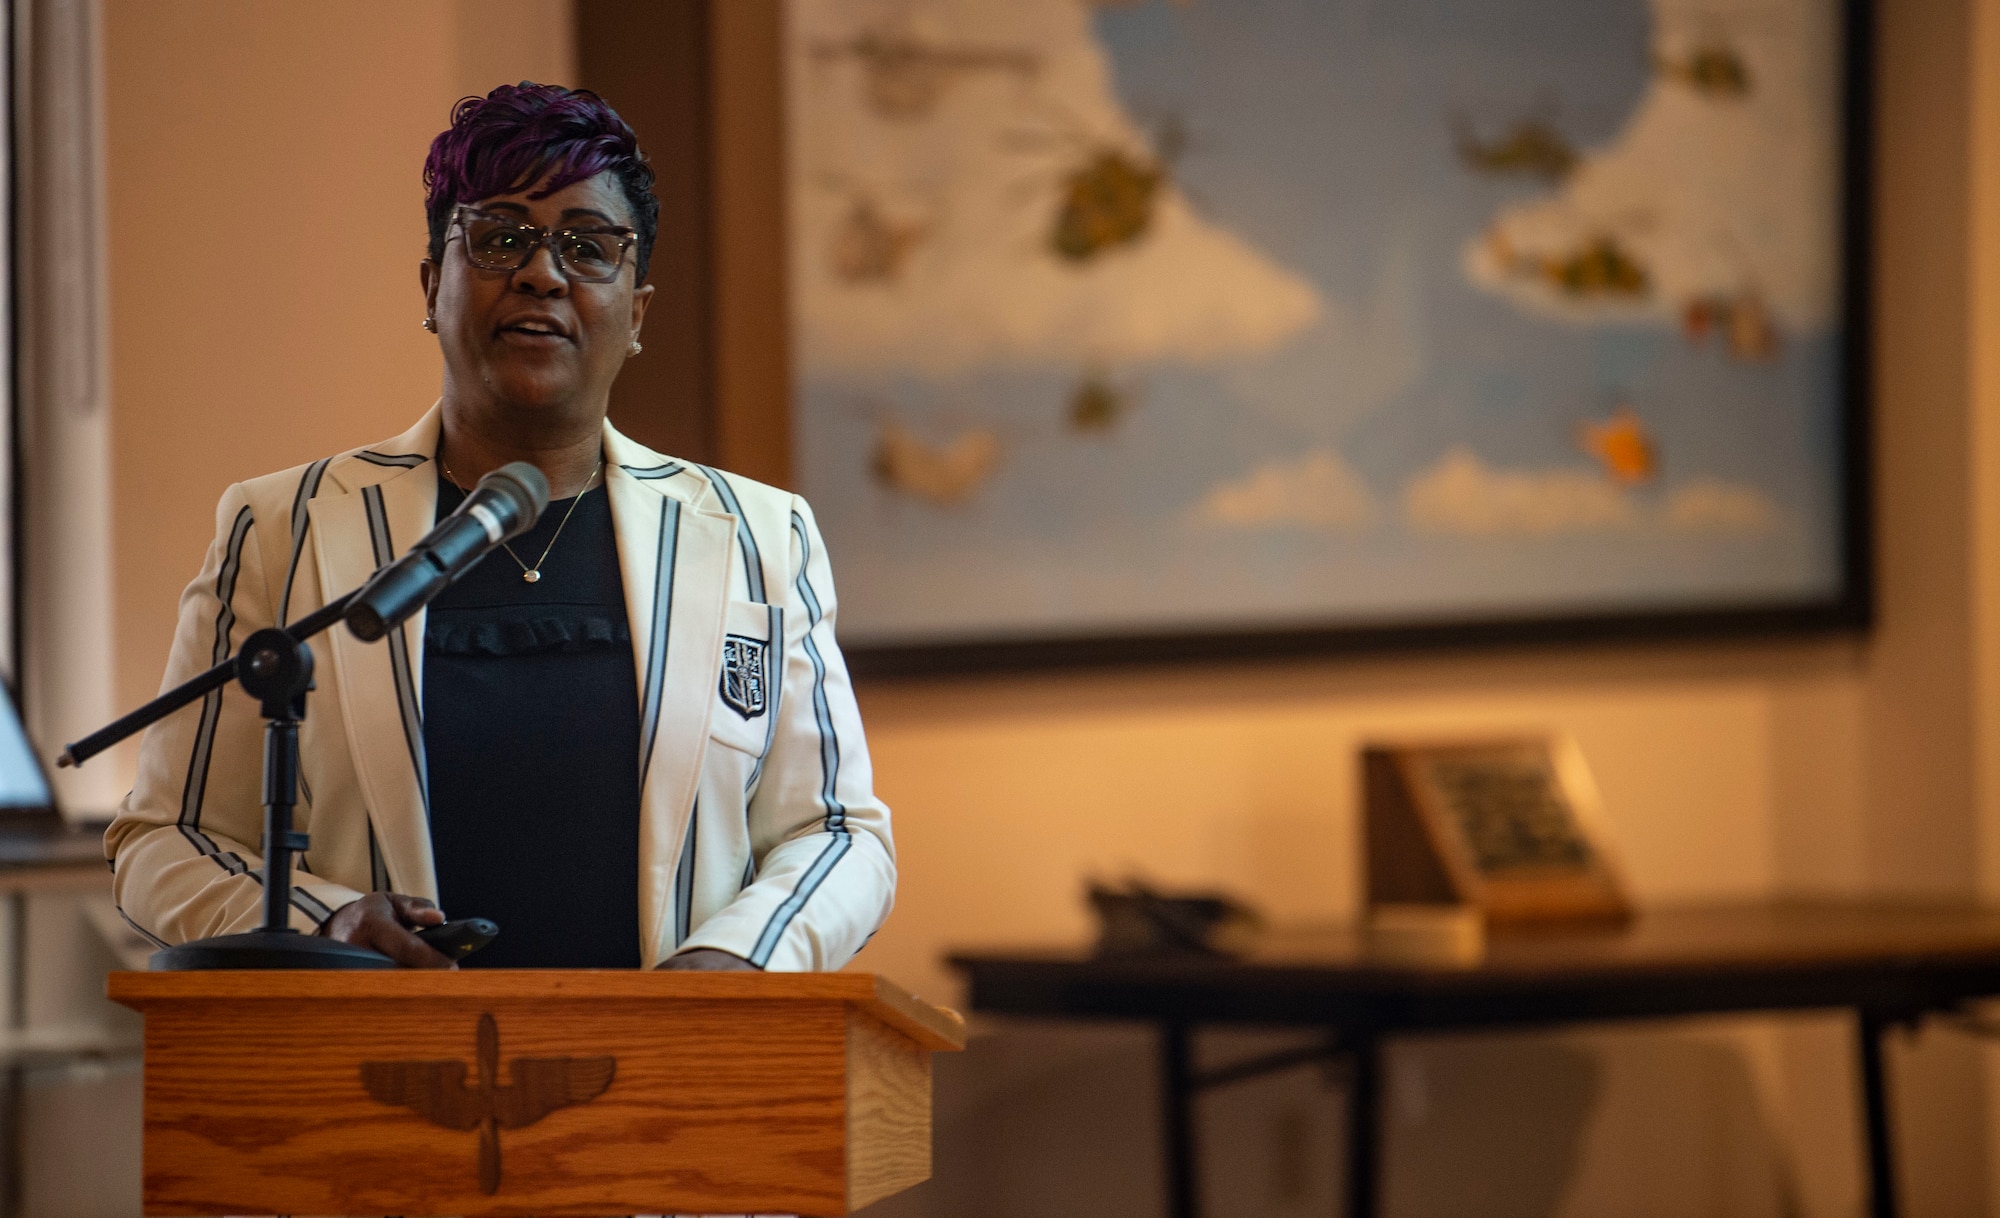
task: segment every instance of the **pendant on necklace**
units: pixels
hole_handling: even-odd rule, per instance
[[[539,570],[532,569],[524,571],[522,577],[524,582],[532,584],[538,582],[541,577]]]

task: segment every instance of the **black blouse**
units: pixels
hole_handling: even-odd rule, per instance
[[[505,550],[494,550],[430,605],[426,624],[423,689],[430,823],[441,905],[450,918],[486,917],[500,924],[500,937],[464,962],[477,967],[638,967],[639,737],[635,667],[611,516],[605,492],[599,487],[574,500],[551,502],[534,529],[508,544],[531,565],[576,505],[533,585]],[[456,510],[465,493],[440,477],[437,520]]]

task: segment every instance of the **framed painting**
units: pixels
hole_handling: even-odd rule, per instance
[[[1862,627],[1869,617],[1866,385],[1867,6],[1855,0],[789,0],[786,53],[795,473],[838,564],[844,645],[861,672],[1268,653],[1306,648]]]

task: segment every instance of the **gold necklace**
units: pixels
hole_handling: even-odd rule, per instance
[[[502,547],[521,568],[523,581],[530,584],[539,582],[542,577],[540,570],[564,528],[584,496],[593,485],[603,465],[602,453],[585,485],[572,500],[571,504],[535,565],[531,568],[519,558],[508,543],[503,542]],[[440,462],[448,480],[463,493],[466,489],[446,462]]]

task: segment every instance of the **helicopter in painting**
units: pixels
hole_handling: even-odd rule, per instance
[[[1658,444],[1635,410],[1629,404],[1621,402],[1607,419],[1585,421],[1576,425],[1577,446],[1598,461],[1607,477],[1620,487],[1635,487],[1651,482],[1658,476],[1660,463]]]
[[[1010,132],[1008,141],[1016,148],[1036,152],[1053,147],[1066,164],[1056,172],[1055,207],[1042,238],[1045,249],[1059,260],[1074,266],[1084,266],[1107,254],[1139,243],[1151,231],[1164,195],[1173,182],[1173,166],[1187,147],[1186,128],[1175,118],[1161,121],[1149,144],[1095,138],[1085,133],[1081,124],[1065,113],[1056,131]]]
[[[869,466],[872,477],[883,487],[937,507],[954,507],[970,501],[998,468],[1003,454],[1001,439],[996,432],[986,429],[965,430],[942,443],[931,441],[892,417],[878,420]]]
[[[820,187],[842,198],[841,213],[830,234],[827,248],[828,268],[839,282],[854,286],[893,284],[901,279],[907,264],[931,232],[932,221],[906,206],[891,206],[876,191],[841,174],[823,174]]]
[[[972,74],[997,73],[1031,80],[1041,69],[1040,57],[1025,49],[948,42],[923,36],[907,15],[877,23],[841,40],[821,42],[811,48],[812,57],[823,62],[853,61],[861,67],[865,97],[872,112],[885,119],[908,122],[928,118],[954,83]]]
[[[1702,95],[1718,99],[1734,99],[1747,96],[1752,90],[1752,76],[1744,57],[1727,41],[1717,38],[1701,41],[1681,55],[1671,56],[1656,52],[1653,57],[1653,68],[1663,77],[1684,85]]]
[[[1466,168],[1485,176],[1521,176],[1537,178],[1553,184],[1564,181],[1578,164],[1579,156],[1574,144],[1549,121],[1532,117],[1519,120],[1503,134],[1489,141],[1480,140],[1468,119],[1460,117],[1453,122],[1455,148],[1460,161]]]

